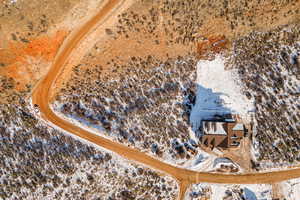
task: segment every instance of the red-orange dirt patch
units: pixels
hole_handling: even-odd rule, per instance
[[[16,89],[20,90],[25,88],[23,87],[32,81],[36,80],[43,71],[48,70],[43,63],[47,63],[51,62],[54,58],[56,54],[58,49],[62,43],[68,33],[67,31],[61,30],[56,32],[53,36],[49,36],[45,35],[31,40],[27,43],[16,42],[14,41],[9,41],[8,48],[0,50],[0,59],[1,63],[6,67],[0,67],[0,75],[4,75],[12,78],[18,83],[19,83]]]
[[[224,35],[212,35],[214,36],[210,36],[201,42],[200,41],[197,45],[197,50],[199,57],[207,55],[209,53],[219,53],[227,47],[228,41],[225,37]]]
[[[25,45],[18,43],[14,43],[10,42],[9,45],[10,50],[16,55],[16,61],[22,62],[26,62],[26,56],[30,56],[35,57],[40,56],[47,61],[51,61],[54,57],[59,47],[67,34],[67,31],[57,31],[55,35],[51,37],[47,36],[44,36],[36,38],[32,40],[27,44]]]

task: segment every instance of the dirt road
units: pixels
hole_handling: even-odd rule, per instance
[[[138,162],[171,175],[178,180],[181,188],[180,193],[180,199],[183,199],[185,191],[189,184],[202,182],[221,183],[247,184],[254,183],[271,183],[285,180],[300,177],[300,169],[296,169],[285,171],[281,171],[264,173],[260,173],[237,175],[228,175],[197,172],[180,168],[167,164],[143,153],[139,151],[97,135],[96,135],[73,124],[57,116],[51,109],[49,105],[51,88],[56,79],[59,78],[60,71],[67,62],[71,53],[79,44],[84,37],[97,25],[107,19],[107,16],[118,13],[118,10],[125,1],[111,0],[99,11],[100,12],[69,37],[61,48],[55,59],[53,65],[43,80],[39,82],[32,95],[33,103],[39,106],[43,119],[52,123],[70,133],[78,136],[90,142],[105,148],[118,154],[130,160]]]

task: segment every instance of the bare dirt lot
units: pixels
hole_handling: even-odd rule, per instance
[[[5,0],[0,2],[0,76],[2,84],[0,86],[2,96],[1,101],[5,100],[10,94],[12,89],[19,91],[29,91],[42,76],[45,75],[59,48],[62,43],[71,30],[77,26],[89,17],[87,13],[92,14],[101,7],[102,0],[96,0],[82,1],[78,0],[74,1],[65,0],[61,1],[13,1]],[[8,84],[6,79],[10,79],[10,87],[7,87]]]

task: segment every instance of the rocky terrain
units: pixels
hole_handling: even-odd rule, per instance
[[[0,110],[0,157],[2,158],[0,162],[0,199],[42,199],[46,197],[53,199],[175,199],[177,195],[178,189],[177,183],[171,178],[142,166],[131,163],[117,155],[100,148],[92,146],[86,142],[78,140],[62,132],[50,127],[36,118],[37,112],[32,108],[28,106],[29,102],[25,102],[22,96],[15,96],[16,101],[15,105],[1,105]]]
[[[244,89],[245,95],[249,98],[255,99],[255,109],[256,129],[253,142],[257,153],[256,154],[258,161],[267,160],[278,166],[284,163],[296,163],[300,161],[300,139],[299,141],[300,126],[299,122],[300,118],[300,101],[299,97],[300,91],[300,59],[299,54],[300,50],[299,25],[282,26],[269,32],[255,32],[234,42],[233,64],[238,68],[241,79],[244,84]]]

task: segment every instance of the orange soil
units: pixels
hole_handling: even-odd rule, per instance
[[[65,38],[69,32],[62,30],[58,30],[53,36],[49,36],[45,35],[37,38],[32,39],[30,42],[25,44],[20,42],[9,41],[7,49],[0,50],[0,59],[2,63],[6,65],[6,67],[0,68],[0,75],[4,75],[13,78],[18,84],[16,89],[20,90],[24,89],[26,84],[33,80],[37,78],[36,76],[36,72],[42,70],[47,70],[45,69],[33,69],[32,64],[30,61],[29,57],[32,57],[36,59],[42,59],[43,62],[49,62],[53,60],[56,54],[58,49]]]
[[[28,56],[34,56],[32,57],[40,56],[46,60],[47,61],[52,61],[54,57],[57,51],[57,50],[67,34],[67,31],[59,30],[61,31],[57,31],[55,35],[51,37],[47,36],[43,36],[35,39],[28,43],[25,47],[21,48],[19,44],[16,44],[10,43],[10,49],[17,55],[16,57],[16,61],[25,62],[26,64],[26,59],[23,57]]]
[[[219,53],[227,47],[228,41],[225,37],[224,35],[213,35],[211,36],[210,36],[205,40],[197,44],[197,52],[200,57],[203,56],[208,53]]]
[[[272,184],[272,199],[284,199],[283,189],[280,183],[276,183]]]
[[[300,13],[296,13],[290,14],[291,11],[294,11],[300,8],[300,1],[298,1],[287,3],[281,3],[280,6],[276,3],[269,1],[263,1],[259,4],[253,3],[249,0],[249,10],[245,10],[245,11],[241,8],[242,15],[244,16],[246,24],[244,26],[241,22],[243,21],[238,21],[232,20],[235,22],[239,22],[232,31],[230,22],[223,17],[215,17],[212,15],[205,20],[205,22],[198,32],[199,35],[217,35],[221,33],[230,41],[234,39],[238,38],[251,32],[252,31],[267,31],[279,26],[286,24],[291,24],[299,21]],[[249,18],[246,17],[251,17],[251,20],[254,25],[252,26],[249,25]],[[234,15],[233,11],[230,15]]]

